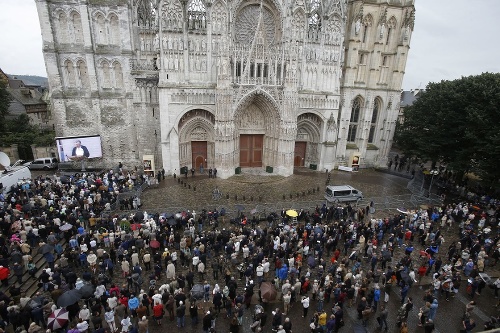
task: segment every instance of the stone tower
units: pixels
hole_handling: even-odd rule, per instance
[[[413,0],[355,0],[231,0],[36,0],[42,29],[44,55],[52,96],[57,136],[100,134],[102,138],[103,163],[110,166],[122,161],[129,166],[140,165],[144,155],[154,155],[157,166],[169,173],[179,173],[181,167],[217,168],[220,176],[226,179],[242,168],[264,168],[284,176],[292,175],[294,165],[328,170],[340,164],[351,165],[351,155],[358,153],[361,159],[360,167],[384,164],[393,136],[398,95],[401,85],[414,17]]]
[[[414,0],[382,0],[370,1],[354,0],[349,2],[345,46],[345,54],[342,83],[341,115],[339,125],[340,132],[336,160],[351,159],[354,153],[358,151],[361,158],[360,165],[386,166],[388,154],[392,144],[399,107],[400,94],[415,18]]]

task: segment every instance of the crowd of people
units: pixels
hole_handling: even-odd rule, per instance
[[[470,314],[475,305],[474,298],[479,296],[487,283],[479,274],[497,263],[500,257],[500,244],[497,226],[500,208],[490,203],[478,206],[466,202],[399,213],[383,219],[374,217],[370,208],[358,210],[349,205],[319,206],[312,212],[300,211],[296,225],[283,211],[270,215],[266,221],[226,226],[216,222],[224,212],[202,210],[199,214],[193,211],[177,212],[172,216],[139,212],[129,216],[103,215],[120,192],[138,181],[119,173],[85,174],[65,182],[60,179],[39,178],[33,181],[29,192],[17,189],[7,196],[0,195],[0,267],[0,278],[10,294],[0,294],[0,326],[4,331],[9,324],[17,332],[41,332],[48,328],[48,316],[62,306],[68,311],[69,319],[60,330],[76,333],[131,332],[147,333],[152,325],[161,326],[172,320],[179,328],[191,325],[204,332],[212,332],[224,321],[230,332],[240,332],[244,317],[250,319],[252,331],[260,332],[270,328],[280,333],[290,333],[297,323],[289,315],[292,308],[300,306],[302,317],[308,321],[311,332],[336,333],[346,324],[345,307],[356,307],[359,322],[366,327],[375,317],[380,329],[387,331],[391,325],[397,325],[402,333],[408,332],[408,316],[413,311],[417,312],[425,332],[432,332],[440,301],[452,301],[464,277],[469,279],[466,291],[471,299],[464,312],[462,325],[465,333],[477,326]],[[413,310],[413,300],[408,295],[410,288],[421,283],[427,275],[431,280],[430,289],[424,291],[425,307]],[[387,304],[394,292],[402,296],[396,322],[389,324]],[[30,279],[37,279],[40,290],[33,298],[22,291],[26,270]],[[33,259],[38,252],[42,255],[46,266],[39,275]],[[451,228],[458,231],[457,241],[445,241],[444,234]],[[262,291],[264,282],[278,293],[273,297]],[[68,299],[73,289],[80,290],[74,302]],[[497,279],[492,285],[497,297],[500,284]],[[14,284],[8,274],[16,276]],[[488,325],[495,326],[494,317]],[[272,319],[267,316],[272,307]]]

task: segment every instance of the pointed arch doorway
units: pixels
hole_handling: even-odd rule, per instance
[[[257,90],[248,94],[242,100],[235,113],[235,141],[238,146],[237,150],[239,154],[239,166],[243,168],[254,168],[268,166],[276,166],[276,162],[278,151],[280,128],[279,129],[280,119],[278,109],[274,99],[266,93],[262,91]]]

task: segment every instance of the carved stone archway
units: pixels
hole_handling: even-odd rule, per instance
[[[214,115],[209,111],[201,109],[196,109],[187,112],[183,115],[178,124],[179,140],[179,163],[181,167],[185,166],[194,167],[197,160],[200,161],[200,156],[207,160],[204,167],[213,166],[215,153],[215,133],[214,129],[215,119]],[[193,151],[194,149],[198,151]]]
[[[247,166],[277,166],[277,158],[279,149],[280,133],[280,124],[281,118],[277,104],[271,96],[261,91],[254,91],[243,98],[237,107],[234,117],[235,130],[234,134],[235,146],[235,150],[238,154],[237,161],[244,161],[244,157],[239,155],[242,151],[240,145],[240,139],[246,137],[251,141],[249,149],[252,150],[252,144],[257,144],[257,149],[254,156],[261,154],[261,163],[251,163]],[[248,151],[249,157],[253,151]]]
[[[306,142],[306,148],[304,165],[313,164],[319,164],[320,158],[320,150],[319,146],[321,141],[321,129],[323,126],[323,121],[320,116],[312,113],[305,113],[300,115],[297,119],[297,133],[296,142]]]

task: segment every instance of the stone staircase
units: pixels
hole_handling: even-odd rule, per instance
[[[46,268],[46,263],[45,259],[43,255],[37,253],[38,247],[35,249],[33,249],[32,254],[33,261],[36,267],[36,272],[33,278],[30,276],[28,270],[25,270],[23,277],[23,282],[21,286],[21,293],[25,293],[28,297],[32,297],[35,293],[41,289],[38,285],[38,279],[42,272],[42,270]],[[17,278],[11,271],[8,281],[8,286],[1,286],[0,291],[10,296],[9,287],[16,284]],[[59,242],[64,248],[66,241],[63,237]]]

